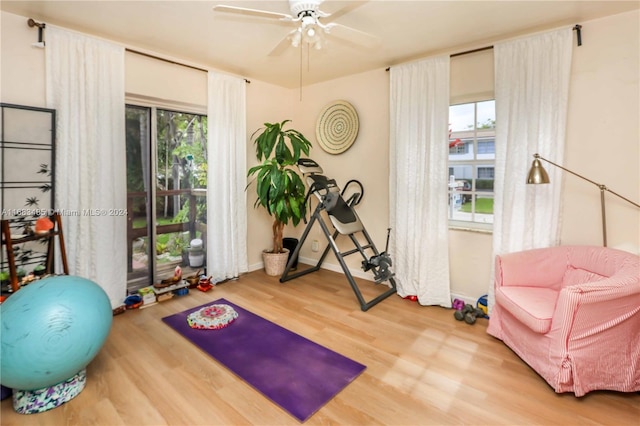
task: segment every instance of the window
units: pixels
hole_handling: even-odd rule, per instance
[[[450,126],[449,149],[449,218],[451,226],[468,227],[482,229],[491,229],[493,221],[495,141],[495,100],[454,105],[450,106],[449,114]]]
[[[203,260],[186,250],[193,238],[200,238],[206,227],[207,143],[207,116],[195,113],[174,111],[150,106],[126,105],[127,201],[129,219],[127,232],[128,256],[128,289],[131,291],[173,275],[175,265],[183,265],[183,272],[186,276],[200,268]]]
[[[492,167],[478,167],[478,179],[494,179],[494,168]]]
[[[483,140],[479,139],[478,142],[478,154],[495,154],[495,143],[494,139],[485,139]]]

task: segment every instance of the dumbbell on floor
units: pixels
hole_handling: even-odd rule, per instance
[[[484,313],[481,309],[475,308],[470,304],[466,304],[462,310],[457,310],[453,313],[456,320],[460,321],[464,320],[468,324],[474,324],[478,317],[483,317]]]
[[[462,309],[454,311],[454,316],[456,320],[460,321],[464,320],[465,315],[468,313],[472,312],[474,308],[471,304],[465,304]]]

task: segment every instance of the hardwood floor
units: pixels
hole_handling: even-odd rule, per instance
[[[341,274],[323,270],[283,284],[259,270],[219,285],[206,294],[198,291],[144,309],[129,311],[114,318],[112,330],[104,347],[87,369],[87,386],[78,397],[58,408],[40,414],[20,415],[13,411],[11,399],[1,401],[1,425],[238,425],[242,424],[295,425],[300,423],[160,321],[162,317],[223,297],[265,318],[366,365],[366,371],[308,420],[305,424],[386,425],[458,424],[549,425],[640,425],[640,397],[637,393],[593,392],[581,398],[568,394],[557,394],[532,370],[501,342],[486,334],[486,319],[471,326],[454,320],[451,310],[437,307],[425,307],[393,295],[367,312],[362,312],[346,280]],[[371,298],[384,288],[361,280],[364,297]]]

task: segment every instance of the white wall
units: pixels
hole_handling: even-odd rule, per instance
[[[27,26],[27,18],[3,12],[0,15],[1,46],[0,50],[2,58],[1,63],[1,74],[0,86],[2,90],[0,94],[2,102],[38,107],[46,107],[45,98],[44,49],[34,47],[30,45],[37,41],[37,32]]]
[[[144,101],[149,100],[156,104],[161,104],[165,101],[170,101],[175,109],[175,102],[192,111],[206,113],[207,99],[207,72],[200,70],[159,60],[133,52],[125,51],[125,91],[129,99],[136,98]]]
[[[272,123],[294,118],[292,105],[295,98],[295,93],[287,89],[255,80],[253,79],[247,88],[247,135],[248,139],[257,129],[264,127],[265,122]],[[262,268],[262,250],[272,248],[272,219],[263,208],[253,208],[256,198],[255,183],[247,188],[247,202],[248,210],[247,214],[248,232],[248,262],[250,270]],[[247,168],[257,164],[254,145],[248,140],[247,153]],[[294,236],[292,233],[285,231],[285,236]],[[298,122],[294,120],[293,125],[297,127]]]
[[[608,187],[635,202],[640,202],[640,90],[639,86],[640,40],[639,28],[640,12],[636,11],[583,23],[583,46],[574,49],[569,103],[565,166],[570,169]],[[602,244],[599,191],[597,187],[573,176],[565,174],[565,193],[564,218],[561,238],[563,244]],[[606,194],[608,234],[608,245],[636,252],[640,252],[640,210],[614,196]]]
[[[295,128],[303,132],[314,144],[311,156],[341,185],[354,177],[365,185],[365,196],[357,211],[378,246],[383,247],[388,225],[388,73],[381,69],[303,88],[301,102],[298,89],[286,89],[253,80],[247,87],[247,130],[248,136],[263,123],[291,119]],[[640,50],[639,12],[635,11],[583,23],[583,46],[574,48],[570,94],[565,163],[570,168],[608,186],[637,202],[640,198],[639,54]],[[44,107],[44,51],[31,46],[37,34],[25,24],[27,18],[1,12],[1,102]],[[452,229],[450,233],[451,289],[454,294],[475,298],[486,292],[490,281],[491,235]],[[598,189],[568,175],[565,180],[562,244],[601,244]],[[324,153],[315,142],[315,122],[321,109],[329,102],[338,99],[348,100],[356,107],[360,118],[360,132],[354,145],[345,153],[335,156]],[[635,251],[640,247],[640,211],[607,195],[609,246]],[[248,191],[249,265],[259,267],[261,250],[270,246],[270,218],[261,210],[253,210],[254,194]],[[247,161],[249,166],[256,163],[253,145],[247,145]],[[287,236],[300,235],[301,227],[287,230]],[[359,269],[359,261],[354,258],[349,263],[355,271]],[[337,262],[330,257],[326,262],[335,270]],[[316,256],[306,246],[302,256]],[[149,76],[154,73],[149,64]],[[317,230],[314,238],[321,238]]]

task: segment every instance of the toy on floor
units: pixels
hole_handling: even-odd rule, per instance
[[[136,294],[134,295],[130,295],[125,298],[124,301],[126,309],[136,309],[143,305],[143,301],[142,296]]]
[[[452,303],[452,308],[456,310],[461,310],[464,308],[465,304],[463,300],[455,298]]]
[[[102,347],[109,333],[112,322],[112,307],[108,296],[99,285],[87,279],[74,276],[51,276],[34,282],[16,292],[0,305],[0,327],[2,331],[0,367],[0,375],[3,385],[14,389],[14,409],[18,412],[28,413],[44,411],[62,404],[77,395],[84,387],[85,376],[83,372]],[[34,399],[47,398],[46,403],[34,404]]]
[[[485,294],[479,298],[476,304],[476,308],[477,308],[483,311],[484,315],[485,318],[489,318],[488,315],[488,306],[487,299],[488,295]]]

